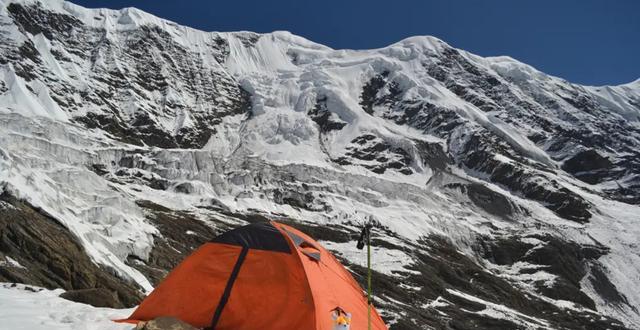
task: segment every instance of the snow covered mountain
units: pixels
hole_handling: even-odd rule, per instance
[[[247,222],[271,218],[293,224],[322,241],[362,280],[364,257],[351,239],[365,219],[376,220],[374,256],[376,303],[393,329],[632,329],[640,326],[640,81],[618,86],[593,87],[577,85],[548,75],[508,57],[483,58],[452,47],[433,37],[413,37],[376,50],[334,50],[283,31],[268,34],[203,32],[179,25],[131,8],[121,10],[87,9],[59,0],[0,0],[0,281],[66,289],[67,298],[100,306],[131,307],[190,251],[220,232]]]

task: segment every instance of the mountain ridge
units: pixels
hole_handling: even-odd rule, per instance
[[[142,25],[150,23],[163,26],[169,26],[172,28],[189,29],[199,33],[212,34],[242,34],[247,33],[261,35],[276,35],[291,36],[302,39],[306,42],[335,51],[372,51],[382,49],[411,40],[425,39],[446,44],[450,47],[454,48],[441,39],[437,37],[429,35],[415,35],[406,37],[385,46],[375,48],[363,49],[344,48],[336,49],[313,41],[307,38],[286,30],[275,30],[270,32],[258,33],[246,30],[236,31],[207,31],[186,25],[146,12],[135,7],[124,7],[119,9],[83,7],[74,3],[63,0],[52,0],[44,4],[47,9],[53,9],[59,11],[64,11],[71,14],[75,14],[79,11],[85,14],[94,13],[97,11],[101,13],[119,14],[123,16],[127,15],[131,12],[144,18],[139,21],[133,21],[137,24]],[[516,63],[525,67],[529,67],[539,73],[574,84],[590,87],[598,88],[624,86],[631,86],[640,81],[640,77],[636,80],[615,85],[599,85],[595,86],[578,84],[560,77],[549,75],[532,66],[505,54],[506,55],[494,55],[481,57],[487,60],[502,60],[506,59]],[[11,3],[36,4],[43,4],[40,0],[5,0],[3,4],[7,5]],[[478,57],[480,56],[465,51],[465,53]],[[92,21],[85,18],[85,23]]]
[[[600,328],[635,327],[639,321],[640,294],[633,284],[640,274],[636,222],[640,199],[640,91],[631,86],[589,87],[571,84],[504,57],[487,59],[454,48],[434,37],[412,37],[376,50],[333,50],[287,32],[266,34],[201,32],[134,10],[89,10],[65,2],[11,1],[0,7],[0,185],[6,195],[1,207],[39,210],[68,229],[93,262],[128,285],[118,289],[124,301],[136,300],[132,285],[145,293],[186,254],[212,233],[268,217],[291,223],[317,235],[358,276],[363,270],[347,238],[370,216],[379,223],[378,252],[398,260],[376,265],[383,318],[401,328],[451,328],[452,317],[467,320],[466,327],[573,328],[602,316]],[[20,264],[47,269],[17,250],[4,248],[16,244],[10,237],[23,237],[9,228],[0,251]],[[29,280],[0,265],[0,277],[7,281],[33,282],[69,274],[54,272]],[[490,317],[505,307],[533,317],[534,321],[519,316]],[[69,279],[55,288],[85,289]],[[402,289],[389,285],[397,281],[407,282]],[[480,289],[468,285],[476,279]]]

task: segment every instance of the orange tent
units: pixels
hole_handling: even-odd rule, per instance
[[[173,316],[199,328],[223,330],[228,329],[308,329],[327,330],[340,329],[367,330],[367,299],[359,285],[334,256],[313,239],[292,227],[273,222],[251,224],[225,233],[200,247],[173,270],[124,322],[134,323],[163,316]],[[372,330],[388,329],[376,311],[372,308]]]

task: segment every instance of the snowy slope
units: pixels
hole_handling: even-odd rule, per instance
[[[10,285],[5,285],[0,288],[0,302],[4,303],[0,315],[3,329],[22,330],[20,329],[41,330],[55,329],[76,330],[106,330],[131,329],[131,326],[114,323],[110,320],[127,317],[132,310],[116,310],[105,308],[96,308],[83,304],[71,302],[58,297],[63,290],[47,290],[42,288],[19,285],[14,287]]]
[[[518,326],[573,327],[597,315],[606,327],[640,327],[640,250],[636,223],[640,200],[640,86],[638,81],[622,86],[589,87],[572,84],[507,57],[483,58],[454,48],[433,37],[415,37],[375,50],[334,50],[283,31],[266,34],[201,32],[130,8],[121,10],[87,9],[62,1],[4,0],[0,8],[0,192],[17,197],[66,226],[95,263],[147,293],[159,276],[150,269],[166,271],[173,264],[157,261],[166,244],[184,254],[196,243],[185,233],[200,222],[214,232],[245,222],[250,214],[289,219],[301,225],[341,229],[322,239],[358,273],[359,262],[350,244],[335,237],[357,231],[356,225],[372,217],[381,225],[380,262],[376,266],[382,280],[404,280],[407,287],[380,298],[388,320],[398,328],[422,325],[435,327],[465,310],[464,303],[489,302],[469,318],[502,320],[505,311],[516,309],[530,316],[505,321]],[[470,269],[487,271],[486,296],[476,296],[459,282],[437,283],[443,290],[428,292],[426,260],[451,258],[454,250]],[[496,308],[504,284],[522,296]],[[169,233],[163,216],[195,220]],[[557,310],[579,314],[572,321],[554,316]],[[476,326],[491,328],[491,324],[479,322]],[[548,308],[548,316],[535,314]]]

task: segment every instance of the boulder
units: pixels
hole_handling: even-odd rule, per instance
[[[150,321],[145,321],[138,323],[135,329],[138,330],[198,330],[189,324],[182,321],[176,318],[172,317],[160,317]]]
[[[115,292],[104,288],[91,288],[87,289],[71,290],[65,292],[60,295],[60,297],[71,301],[87,304],[97,307],[106,307],[121,306],[121,302],[119,301]]]

